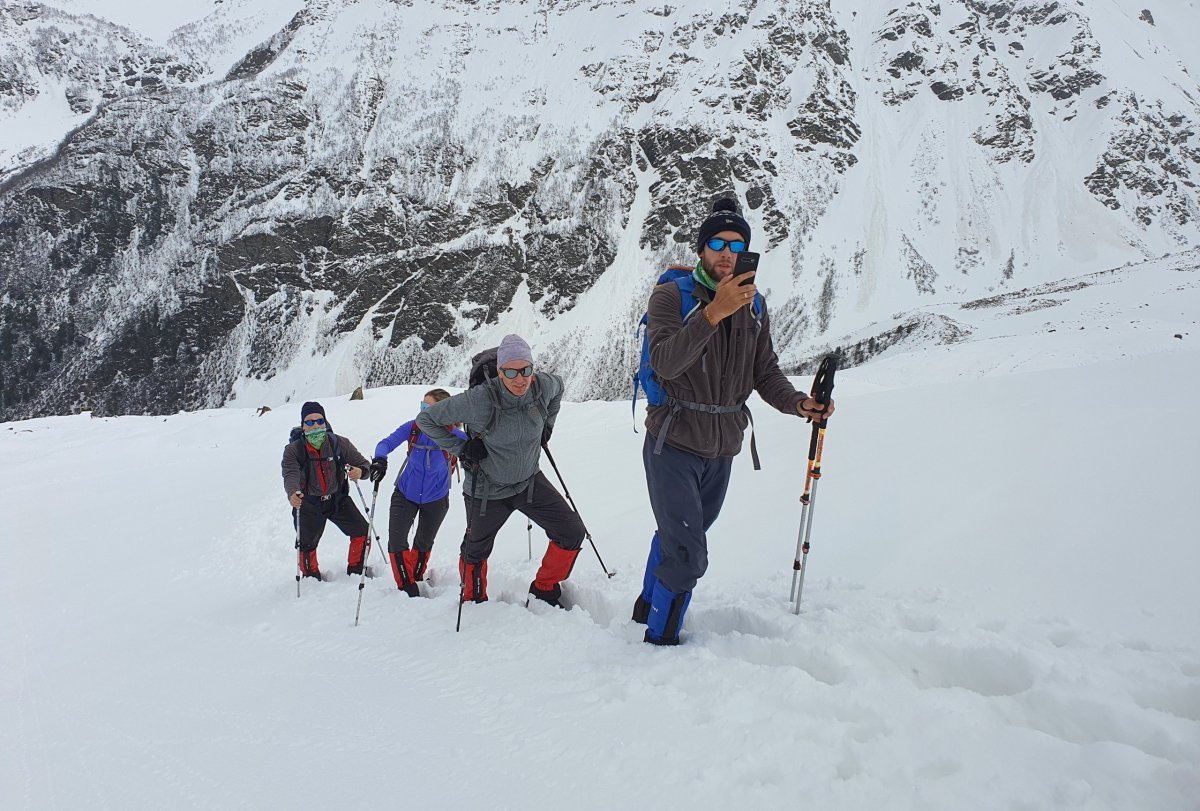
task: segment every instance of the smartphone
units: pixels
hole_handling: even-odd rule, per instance
[[[735,276],[751,272],[757,271],[760,254],[746,251],[737,254],[737,258],[735,268],[733,272]],[[752,284],[754,281],[752,278],[741,281],[740,285]]]

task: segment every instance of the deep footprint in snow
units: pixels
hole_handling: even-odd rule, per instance
[[[988,697],[1016,695],[1030,689],[1035,683],[1037,673],[1031,659],[1024,651],[990,646],[968,645],[956,645],[945,642],[930,642],[902,648],[893,648],[891,654],[906,674],[919,688],[960,688]]]
[[[1133,694],[1134,701],[1143,709],[1160,711],[1188,721],[1200,723],[1200,683],[1194,682],[1187,684],[1166,685],[1139,690]]]

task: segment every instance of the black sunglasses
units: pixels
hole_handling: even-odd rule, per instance
[[[324,418],[314,419],[308,419],[304,420],[304,425],[310,427],[315,425],[319,425],[323,426],[326,424],[326,420]]]
[[[499,369],[506,379],[515,379],[519,375],[523,377],[530,377],[533,373],[533,369],[532,365],[528,365],[520,369],[503,368]]]
[[[745,251],[747,247],[747,242],[740,240],[735,240],[731,241],[718,238],[713,238],[706,241],[706,246],[712,250],[718,252],[722,251],[727,245],[731,252],[736,254]]]

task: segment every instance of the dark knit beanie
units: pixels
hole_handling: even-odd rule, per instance
[[[326,412],[319,402],[309,401],[304,403],[301,410],[300,419],[302,423],[308,414],[319,413],[327,418]]]
[[[700,224],[698,239],[696,244],[698,253],[702,254],[706,242],[716,234],[723,231],[734,231],[743,236],[748,248],[751,238],[751,229],[748,223],[739,213],[737,202],[731,198],[721,198],[714,203],[712,213]]]

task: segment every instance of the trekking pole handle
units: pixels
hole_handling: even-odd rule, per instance
[[[838,366],[839,360],[836,353],[831,353],[823,359],[814,378],[812,397],[821,405],[828,406],[832,398],[832,393],[834,386],[834,379]],[[815,451],[815,431],[809,459],[812,459]],[[821,428],[825,428],[827,424],[827,419],[823,418],[817,424]]]

